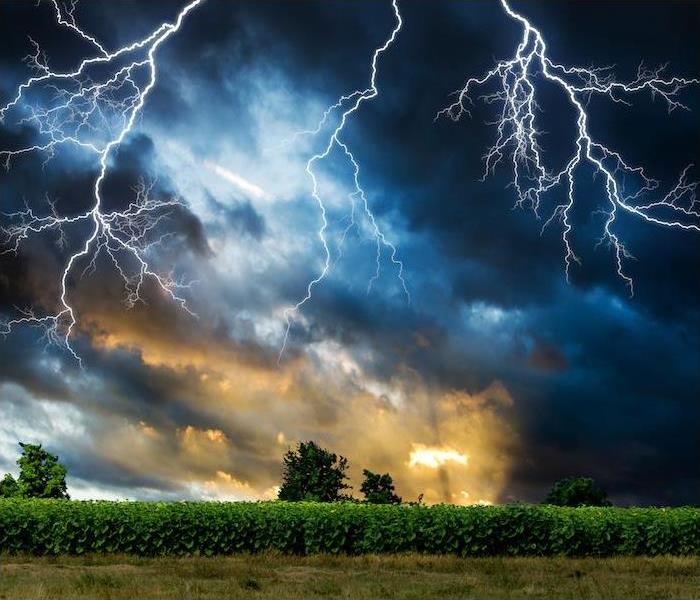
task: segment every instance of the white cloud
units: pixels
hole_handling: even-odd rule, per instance
[[[217,175],[233,185],[245,194],[255,200],[269,200],[273,197],[267,191],[245,178],[239,174],[211,161],[205,161],[204,166]]]

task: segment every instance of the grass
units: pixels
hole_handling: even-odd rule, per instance
[[[306,557],[265,554],[206,558],[141,558],[129,556],[42,557],[4,556],[0,558],[0,599],[127,599],[284,599],[346,598],[355,600],[370,599],[505,598],[569,599],[590,598],[679,599],[700,598],[700,557],[608,558],[458,558],[449,556],[401,555],[370,555],[355,557],[319,555]]]

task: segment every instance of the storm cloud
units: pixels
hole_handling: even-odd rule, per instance
[[[591,178],[579,190],[588,203],[575,242],[584,262],[564,278],[561,229],[545,229],[528,211],[516,210],[506,168],[482,182],[482,153],[493,139],[493,107],[476,105],[471,120],[432,120],[468,75],[481,73],[516,44],[518,31],[494,2],[400,2],[405,28],[379,64],[379,98],[362,106],[345,136],[359,159],[369,202],[387,238],[398,246],[412,300],[408,304],[386,253],[380,279],[366,292],[374,271],[374,244],[361,225],[349,233],[342,248],[333,246],[333,269],[294,321],[288,349],[277,364],[285,324],[283,310],[298,301],[323,265],[319,214],[304,167],[319,145],[311,139],[289,140],[296,131],[313,128],[325,108],[342,94],[367,84],[370,55],[393,25],[390,2],[207,0],[158,52],[159,78],[136,128],[111,163],[104,196],[110,207],[127,205],[138,182],[148,182],[156,196],[182,200],[158,228],[166,237],[153,256],[154,265],[192,285],[185,292],[195,318],[147,285],[142,304],[126,308],[122,282],[107,259],[70,287],[78,318],[75,341],[84,369],[61,347],[46,347],[38,330],[18,327],[0,343],[0,467],[12,470],[17,440],[42,441],[68,464],[73,495],[151,498],[250,498],[274,496],[283,452],[298,440],[315,439],[350,458],[354,485],[363,467],[392,472],[404,497],[455,502],[541,500],[554,480],[567,475],[593,475],[620,504],[696,504],[700,495],[700,403],[700,318],[697,274],[700,238],[692,233],[669,231],[624,218],[617,224],[637,260],[629,265],[637,287],[633,298],[615,273],[610,250],[596,247],[595,216],[601,183]],[[669,62],[674,73],[699,75],[698,9],[690,2],[609,3],[604,14],[583,2],[517,4],[546,33],[551,51],[570,64],[616,64],[620,75],[633,76],[641,60],[651,65]],[[687,163],[698,163],[700,95],[694,90],[685,101],[697,112],[667,111],[661,103],[638,97],[633,108],[593,102],[595,132],[669,183]],[[48,196],[65,215],[87,208],[97,166],[71,149],[42,166],[43,157],[27,157],[0,174],[2,212],[16,211],[26,204],[46,213]],[[86,50],[79,41],[56,31],[49,5],[14,1],[0,7],[0,96],[4,101],[26,76],[27,35],[41,42],[54,65],[65,66]],[[55,309],[61,264],[69,250],[50,233],[0,257],[0,308],[5,319],[30,306],[40,312]],[[173,4],[133,2],[79,4],[75,17],[110,48],[141,36],[175,13]],[[330,233],[338,234],[347,224],[350,171],[334,156],[321,181],[329,200]],[[566,145],[567,112],[552,106],[547,136],[553,156]],[[0,125],[0,148],[15,147],[37,134],[29,126]]]

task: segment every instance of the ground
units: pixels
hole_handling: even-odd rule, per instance
[[[102,556],[41,558],[4,556],[0,558],[0,598],[41,600],[70,598],[75,599],[210,599],[235,598],[258,599],[345,598],[349,599],[502,598],[574,599],[583,598],[685,599],[700,598],[700,557],[613,558],[601,559],[533,558],[494,558],[472,559],[415,555],[342,557],[323,556],[301,557],[266,554],[251,556],[200,558],[165,558],[149,559],[125,556]]]

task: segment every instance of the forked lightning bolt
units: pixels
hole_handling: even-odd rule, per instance
[[[21,316],[6,322],[0,332],[7,335],[15,326],[26,324],[43,328],[48,342],[62,343],[80,363],[80,358],[71,344],[71,337],[77,322],[76,310],[70,299],[69,279],[74,275],[80,276],[93,270],[100,255],[107,256],[124,283],[126,292],[125,303],[130,306],[142,300],[142,289],[147,279],[151,280],[168,296],[189,312],[181,291],[187,285],[170,276],[157,273],[149,262],[149,251],[166,237],[157,233],[158,226],[181,201],[177,199],[156,199],[150,194],[152,185],[140,184],[125,209],[108,211],[103,208],[102,190],[113,155],[133,128],[156,81],[156,51],[165,41],[179,30],[186,16],[204,0],[194,0],[182,8],[174,21],[162,23],[146,37],[129,45],[110,51],[77,24],[74,16],[76,1],[67,6],[51,0],[57,24],[74,32],[90,46],[91,56],[82,60],[73,71],[53,71],[39,45],[30,38],[34,51],[26,59],[35,74],[18,86],[15,96],[0,109],[0,122],[5,123],[11,115],[18,114],[17,124],[33,126],[40,141],[25,147],[0,151],[0,157],[6,168],[23,155],[42,152],[48,161],[60,146],[74,146],[95,156],[98,168],[88,211],[76,214],[59,214],[55,202],[49,201],[47,214],[39,214],[28,206],[22,211],[2,214],[6,222],[1,229],[6,252],[17,252],[28,238],[51,231],[57,232],[61,244],[67,243],[66,228],[82,227],[81,243],[68,257],[60,277],[60,295],[55,312],[39,315],[30,309],[21,311]]]
[[[457,95],[456,101],[438,113],[436,117],[447,116],[456,121],[469,112],[474,89],[494,83],[497,91],[481,96],[485,103],[499,105],[496,140],[485,156],[484,178],[491,174],[499,163],[510,161],[512,169],[512,185],[517,195],[516,207],[528,206],[539,219],[542,196],[562,186],[565,197],[544,220],[543,229],[556,220],[560,220],[563,228],[564,259],[567,281],[572,263],[581,263],[574,251],[570,234],[572,230],[571,213],[576,197],[576,172],[585,162],[603,179],[605,207],[599,211],[603,216],[602,235],[599,242],[612,247],[617,272],[634,295],[633,280],[625,270],[625,260],[632,257],[614,227],[618,211],[624,211],[655,225],[699,232],[700,228],[700,205],[696,195],[698,183],[688,180],[690,166],[683,170],[676,185],[659,200],[646,201],[647,194],[658,191],[659,182],[649,177],[642,167],[628,163],[621,154],[594,138],[589,131],[589,99],[595,95],[604,96],[617,103],[630,106],[628,98],[636,93],[649,93],[665,102],[669,112],[687,108],[678,98],[679,93],[688,86],[700,84],[700,79],[665,75],[665,66],[652,70],[640,67],[634,80],[627,82],[616,81],[610,67],[590,68],[563,65],[553,61],[541,32],[524,17],[512,9],[507,0],[499,0],[507,15],[522,25],[523,34],[513,57],[500,61],[482,77],[469,78]],[[574,150],[562,170],[550,169],[538,141],[543,131],[537,126],[539,86],[543,79],[556,85],[575,111],[577,131]]]
[[[306,172],[311,180],[313,197],[319,206],[322,224],[318,232],[318,236],[324,251],[324,263],[320,274],[308,283],[304,297],[295,304],[284,311],[286,327],[279,356],[279,361],[284,353],[293,321],[293,317],[312,296],[313,290],[328,274],[331,268],[331,253],[326,233],[329,225],[326,206],[319,190],[316,167],[336,149],[342,151],[349,162],[353,173],[353,190],[349,196],[351,203],[351,211],[350,222],[342,233],[341,244],[352,227],[356,226],[356,204],[358,199],[376,245],[376,270],[368,284],[368,293],[380,274],[382,249],[386,250],[392,263],[397,268],[397,274],[406,298],[410,301],[410,296],[404,277],[404,264],[397,256],[397,248],[383,234],[369,205],[365,191],[360,182],[360,166],[350,148],[342,139],[342,133],[349,119],[360,107],[364,102],[374,99],[379,93],[376,80],[379,59],[394,43],[403,23],[397,0],[391,0],[396,22],[389,36],[383,44],[374,50],[371,63],[371,72],[369,86],[363,90],[355,90],[342,96],[325,110],[315,129],[299,132],[295,137],[308,135],[313,136],[319,135],[327,128],[331,131],[321,150],[312,156],[306,164]],[[327,126],[335,118],[335,125]]]

